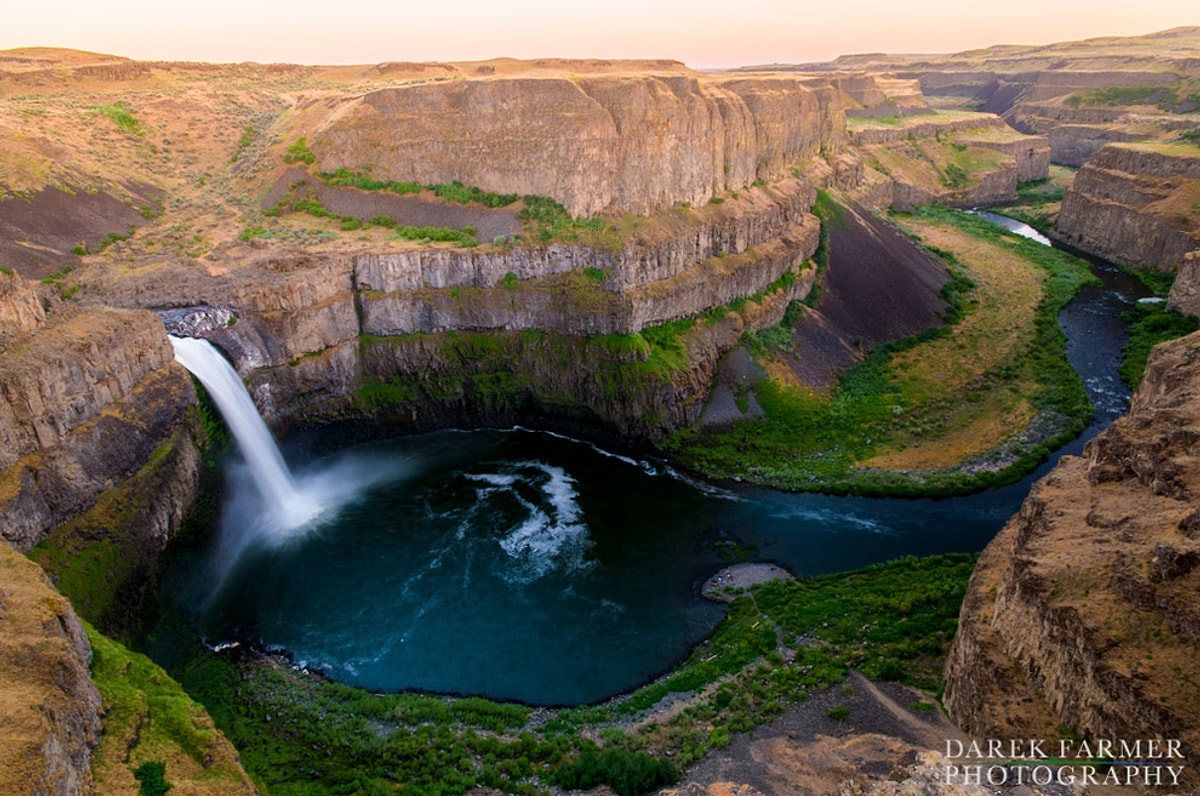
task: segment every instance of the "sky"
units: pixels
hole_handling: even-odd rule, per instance
[[[149,60],[249,61],[318,64],[478,60],[502,56],[521,57],[673,58],[697,69],[828,60],[841,54],[868,52],[911,53],[952,52],[997,44],[1039,44],[1100,36],[1142,34],[1184,25],[1200,25],[1200,4],[1193,0],[1012,0],[982,3],[917,0],[713,0],[594,0],[588,3],[538,0],[442,0],[417,4],[400,0],[359,0],[345,4],[332,0],[207,0],[198,3],[173,0],[65,0],[61,2],[0,0],[0,49],[31,46],[67,47]]]

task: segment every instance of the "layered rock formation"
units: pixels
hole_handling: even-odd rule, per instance
[[[1185,255],[1200,246],[1200,148],[1188,145],[1134,144],[1112,144],[1105,147],[1079,171],[1071,188],[1064,196],[1057,223],[1057,231],[1068,243],[1117,263],[1154,270],[1171,271],[1177,267]]]
[[[1200,585],[1200,516],[1194,503],[1200,481],[1196,442],[1200,437],[1200,335],[1195,334],[1156,347],[1129,413],[1088,444],[1082,457],[1067,457],[1033,489],[1022,508],[983,553],[969,585],[947,671],[946,703],[952,718],[976,737],[1055,738],[1061,724],[1082,737],[1116,739],[1180,738],[1185,758],[1200,750],[1200,692],[1191,678],[1200,646],[1200,618],[1195,597]]]
[[[589,216],[607,210],[647,213],[681,202],[703,205],[718,192],[784,176],[796,160],[842,148],[844,131],[840,93],[825,80],[797,78],[719,79],[680,75],[643,75],[560,78],[479,79],[401,86],[335,102],[313,102],[299,105],[289,134],[306,138],[321,171],[368,171],[377,179],[434,184],[458,181],[499,193],[536,194],[555,198],[575,216]]]
[[[954,206],[971,207],[1014,201],[1018,182],[1047,177],[1050,160],[1049,146],[1044,138],[1016,133],[994,114],[958,114],[910,117],[897,124],[860,122],[852,129],[851,140],[861,157],[876,171],[886,175],[892,184],[886,203],[899,210],[910,210],[917,206],[934,202]],[[870,181],[863,179],[860,183],[868,186]]]
[[[4,515],[3,538],[25,552],[60,524],[87,511],[101,494],[137,473],[160,447],[176,439],[185,407],[196,400],[189,377],[176,364],[158,318],[151,313],[104,309],[81,311],[64,309],[45,318],[38,325],[0,351],[0,475],[0,511]],[[178,507],[159,517],[144,531],[164,543],[180,513]],[[6,305],[28,306],[27,291],[10,292]],[[186,481],[189,467],[180,471]]]
[[[1078,168],[1107,142],[1162,140],[1196,128],[1192,114],[1200,104],[1194,82],[1200,69],[1200,28],[1190,26],[1137,37],[1109,37],[1037,46],[1004,45],[939,56],[914,56],[878,54],[843,56],[828,64],[812,64],[794,67],[803,70],[865,70],[872,74],[916,80],[932,106],[945,109],[965,109],[996,113],[1022,132],[1048,135],[1054,163]]]
[[[644,443],[696,421],[720,359],[745,332],[775,323],[812,285],[819,227],[810,212],[817,186],[862,187],[880,204],[938,201],[973,204],[1012,197],[1017,180],[1036,178],[1045,170],[1045,142],[1006,133],[993,116],[863,139],[864,158],[846,150],[845,107],[921,110],[909,81],[877,82],[861,75],[833,78],[700,76],[676,64],[597,68],[602,74],[570,76],[566,65],[386,65],[343,72],[292,67],[145,65],[108,58],[44,70],[37,58],[15,70],[0,58],[0,90],[6,97],[41,86],[67,99],[37,124],[4,107],[5,147],[60,125],[77,139],[61,160],[99,186],[111,187],[127,172],[165,191],[165,219],[94,256],[59,291],[0,274],[0,509],[5,537],[37,558],[102,628],[125,628],[154,556],[174,532],[199,478],[192,382],[173,361],[158,317],[144,310],[207,304],[227,312],[204,333],[231,354],[263,412],[277,425],[369,416],[412,427],[539,417]],[[335,223],[306,216],[265,221],[259,194],[298,178],[280,157],[303,136],[312,150],[312,171],[369,171],[374,178],[445,184],[457,180],[493,191],[550,195],[577,215],[605,211],[620,234],[611,245],[502,243],[466,249],[394,241],[381,229],[333,239]],[[136,98],[123,112],[156,142],[120,122],[78,118],[71,103],[76,84],[99,91],[94,101]],[[26,178],[34,191],[66,186],[41,139]],[[56,225],[43,243],[24,221],[9,237],[60,252],[72,231]],[[680,320],[675,337],[652,344],[644,328]],[[306,89],[292,110],[266,87]],[[233,81],[230,95],[199,87],[210,75]],[[145,216],[132,195],[111,217]],[[236,243],[260,223],[272,235]],[[240,108],[226,119],[212,113],[227,102]],[[899,165],[882,177],[870,159]],[[25,260],[5,266],[39,276]],[[94,158],[109,151],[119,170]],[[74,288],[84,303],[63,300]]]
[[[776,322],[790,300],[807,294],[815,270],[806,264],[819,242],[819,221],[807,211],[816,196],[811,182],[795,178],[743,192],[738,198],[699,210],[677,209],[645,220],[616,250],[568,244],[464,249],[394,245],[380,250],[365,244],[325,254],[293,246],[246,247],[239,270],[123,269],[116,275],[93,269],[90,295],[109,304],[179,306],[201,301],[230,309],[229,322],[203,333],[230,353],[240,371],[250,379],[256,401],[270,420],[288,422],[351,412],[355,393],[365,383],[431,372],[456,373],[461,379],[485,366],[444,350],[451,362],[438,365],[428,358],[442,343],[406,339],[418,335],[476,332],[509,334],[503,350],[515,360],[492,365],[539,378],[524,382],[521,401],[552,395],[556,404],[573,401],[595,411],[623,437],[657,436],[695,419],[718,355],[736,342],[737,333],[717,335],[721,344],[697,343],[699,369],[669,391],[677,406],[665,397],[645,400],[662,405],[642,416],[636,401],[622,408],[616,383],[599,395],[582,361],[600,367],[608,347],[588,345],[591,335],[634,335],[645,327],[703,314],[716,307],[756,296],[771,312],[743,311],[752,328]],[[522,351],[521,330],[550,335],[559,342]],[[645,342],[613,355],[610,366],[626,362],[632,349],[642,361],[651,354]],[[425,354],[399,354],[381,365],[380,351],[402,351],[415,346]],[[592,351],[580,360],[566,352]],[[449,390],[457,402],[464,387]]]
[[[89,767],[91,751],[100,734],[101,697],[87,672],[92,653],[88,640],[68,601],[54,591],[41,569],[0,539],[0,791],[15,796],[27,794],[73,795],[91,793],[92,777]]]

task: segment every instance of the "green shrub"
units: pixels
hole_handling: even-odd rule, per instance
[[[1065,103],[1074,107],[1086,107],[1100,105],[1117,106],[1140,105],[1154,105],[1164,110],[1172,110],[1179,101],[1176,88],[1172,86],[1111,86],[1078,92],[1067,97]]]
[[[142,136],[143,132],[139,121],[135,118],[131,109],[124,101],[103,104],[96,107],[97,114],[112,121],[127,132]]]
[[[680,774],[678,767],[669,759],[655,758],[644,752],[630,752],[624,749],[608,747],[601,749],[589,744],[577,758],[559,767],[554,776],[554,784],[561,788],[572,790],[589,790],[605,784],[610,787],[620,796],[635,796],[673,784],[678,781]]]
[[[1122,380],[1133,389],[1138,385],[1144,372],[1151,349],[1159,343],[1186,335],[1197,330],[1197,319],[1157,307],[1139,307],[1122,314],[1122,319],[1128,322],[1129,341],[1122,352],[1122,363],[1119,371]]]
[[[289,146],[283,156],[283,161],[288,164],[299,163],[312,164],[315,160],[315,156],[308,148],[305,136],[300,138]]]
[[[165,763],[158,761],[151,761],[143,764],[134,771],[134,777],[139,781],[139,789],[141,796],[161,796],[169,791],[172,787],[165,779]]]

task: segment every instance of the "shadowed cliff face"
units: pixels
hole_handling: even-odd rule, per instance
[[[196,400],[187,372],[175,365],[159,319],[151,313],[105,309],[81,311],[64,308],[45,317],[0,352],[0,466],[0,513],[4,514],[3,537],[24,552],[57,526],[89,509],[101,493],[123,482],[143,467],[156,449],[174,436],[183,422],[183,409]],[[180,507],[169,508],[157,532],[161,547],[178,519]],[[26,305],[20,290],[0,298],[0,306]]]
[[[1200,587],[1200,517],[1195,505],[1200,489],[1200,354],[1200,335],[1194,334],[1156,347],[1129,413],[1088,444],[1082,457],[1067,457],[1034,488],[1021,510],[983,552],[962,607],[959,632],[948,662],[945,702],[953,719],[977,737],[1055,738],[1060,724],[1083,736],[1095,738],[1182,738],[1194,785],[1196,753],[1200,751],[1200,695],[1193,680],[1200,643],[1200,618],[1195,597]]]

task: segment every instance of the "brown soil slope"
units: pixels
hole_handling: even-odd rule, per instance
[[[949,277],[944,265],[887,223],[853,205],[829,223],[829,258],[818,308],[808,311],[797,323],[797,356],[792,369],[804,383],[822,390],[832,387],[838,372],[858,362],[868,350],[886,342],[919,333],[940,323],[940,314],[945,305],[938,293]]]

